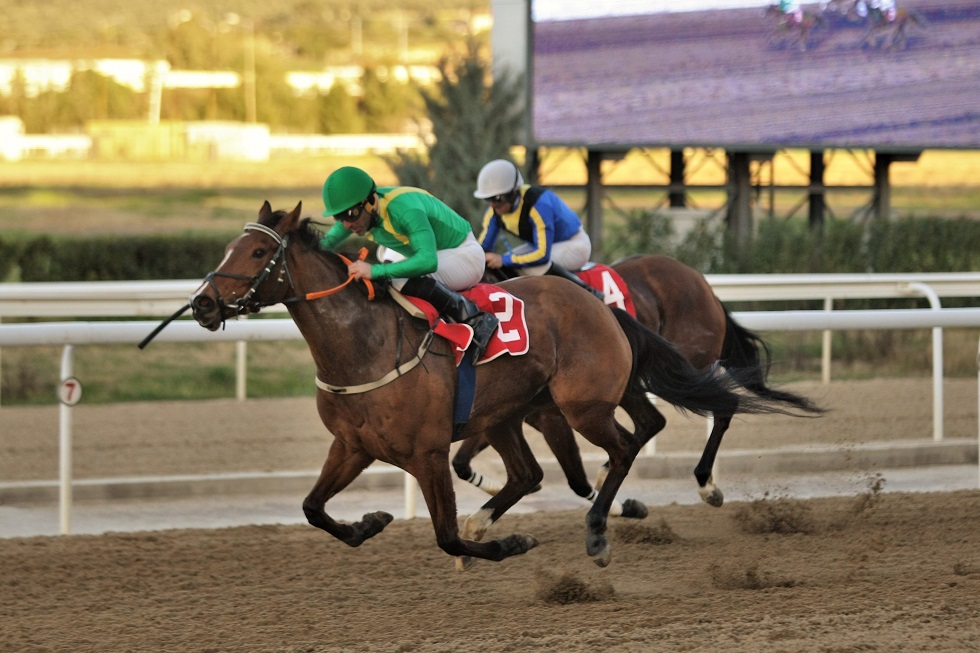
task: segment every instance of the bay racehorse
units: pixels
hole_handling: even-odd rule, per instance
[[[805,397],[769,386],[770,349],[763,339],[738,323],[714,293],[706,278],[694,268],[668,256],[640,254],[621,259],[610,266],[622,281],[610,276],[603,283],[607,303],[620,302],[628,295],[640,322],[672,343],[695,368],[707,370],[716,365],[735,373],[744,388],[758,397],[810,415],[820,415],[822,410]],[[577,495],[593,501],[597,493],[586,475],[573,433],[559,411],[545,410],[528,417],[527,422],[541,432],[566,476],[570,487]],[[715,485],[712,472],[723,438],[730,426],[734,413],[722,410],[714,413],[712,428],[700,459],[694,470],[700,496],[709,505],[720,507],[724,500],[723,492]],[[486,440],[476,437],[462,442],[451,461],[457,476],[491,493],[500,487],[499,481],[474,471],[471,464],[474,457],[489,445]],[[666,418],[654,408],[654,422],[648,432],[652,438],[666,426]],[[636,517],[644,515],[632,509],[632,502],[622,504],[622,517]],[[500,272],[489,269],[484,279],[499,281],[504,278]],[[620,512],[619,504],[614,502],[613,513]]]
[[[219,265],[189,299],[194,319],[207,330],[219,330],[227,319],[282,302],[308,344],[316,366],[318,414],[333,438],[320,475],[302,504],[308,522],[353,547],[380,533],[394,517],[382,511],[368,513],[355,523],[336,522],[326,511],[326,503],[376,459],[396,466],[416,477],[432,520],[438,545],[449,555],[497,560],[524,553],[538,544],[532,536],[519,534],[482,542],[484,531],[539,482],[543,474],[520,430],[526,414],[557,405],[570,426],[609,455],[609,476],[586,517],[586,551],[600,567],[609,563],[611,552],[605,533],[609,508],[646,435],[635,436],[614,421],[617,403],[633,418],[637,434],[655,424],[644,394],[648,391],[700,415],[709,412],[772,412],[765,402],[735,393],[726,378],[695,370],[673,346],[622,311],[611,311],[588,292],[557,276],[515,280],[502,295],[523,301],[530,346],[525,355],[504,355],[476,367],[475,398],[461,437],[484,436],[503,458],[508,477],[502,489],[459,529],[448,453],[454,433],[453,406],[458,370],[452,344],[432,334],[431,323],[411,317],[389,293],[371,299],[365,285],[351,284],[347,258],[318,249],[320,233],[301,213],[301,202],[291,211],[273,211],[265,201],[257,219],[229,244]]]

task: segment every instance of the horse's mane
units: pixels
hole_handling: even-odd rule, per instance
[[[304,247],[311,249],[319,250],[319,242],[324,233],[316,227],[311,217],[305,217],[300,220],[298,228],[292,233]]]

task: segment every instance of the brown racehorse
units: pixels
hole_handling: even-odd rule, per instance
[[[736,373],[746,389],[759,397],[817,416],[823,411],[806,398],[768,385],[769,349],[764,340],[735,321],[700,272],[673,258],[657,255],[634,255],[612,264],[611,268],[621,276],[627,287],[640,322],[672,343],[697,369],[709,369],[716,364]],[[588,480],[571,430],[558,411],[547,410],[528,417],[528,423],[541,432],[563,470],[571,488],[577,495],[592,500],[597,494]],[[722,440],[732,421],[733,413],[723,411],[714,413],[713,425],[703,453],[694,471],[702,500],[713,506],[722,506],[724,494],[713,482],[712,471]],[[458,476],[490,492],[496,491],[500,484],[474,471],[470,461],[489,444],[479,437],[462,442],[451,462]],[[654,408],[655,420],[651,437],[664,428],[667,420]],[[634,501],[623,502],[622,517],[644,516],[634,509]]]
[[[785,13],[780,9],[778,4],[770,4],[764,11],[764,15],[774,21],[767,39],[769,46],[776,48],[790,48],[804,52],[814,44],[813,31],[826,25],[826,19],[819,13],[808,10],[802,9],[797,13]]]
[[[605,567],[612,553],[605,535],[608,510],[654,420],[644,393],[650,392],[694,412],[772,412],[766,402],[734,393],[726,378],[695,370],[673,346],[622,311],[609,309],[588,292],[555,276],[515,280],[507,289],[525,303],[530,349],[524,356],[502,356],[476,368],[475,401],[461,437],[484,435],[502,457],[509,476],[502,490],[466,521],[461,536],[449,463],[457,369],[449,342],[432,336],[428,322],[411,318],[389,294],[370,301],[363,285],[351,284],[346,259],[318,248],[320,233],[300,216],[301,204],[291,211],[273,211],[266,201],[257,220],[227,246],[223,260],[190,299],[196,322],[211,330],[220,329],[226,319],[283,302],[309,346],[318,374],[317,408],[322,421],[334,438],[318,480],[302,504],[307,521],[353,547],[381,532],[393,517],[383,512],[370,513],[354,524],[337,522],[326,511],[326,503],[376,459],[390,463],[413,475],[418,481],[432,520],[438,545],[449,555],[497,560],[524,553],[538,544],[532,536],[518,534],[483,542],[484,531],[539,482],[543,475],[522,434],[522,421],[529,412],[556,405],[572,427],[610,456],[607,480],[586,517],[586,550],[596,563]],[[613,414],[618,403],[636,423],[636,436],[617,424]]]

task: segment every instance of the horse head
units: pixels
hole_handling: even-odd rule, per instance
[[[293,281],[287,263],[287,250],[291,240],[309,222],[300,219],[302,201],[290,213],[282,210],[273,211],[267,200],[259,211],[259,221],[246,224],[243,233],[230,242],[218,267],[206,276],[202,284],[191,297],[189,302],[194,316],[198,323],[212,331],[216,330],[229,318],[258,311],[263,307],[286,301],[293,292]]]

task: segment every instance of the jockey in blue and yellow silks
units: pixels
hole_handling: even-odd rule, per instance
[[[571,271],[579,270],[588,262],[591,255],[591,241],[578,216],[551,189],[525,184],[518,167],[510,161],[499,159],[487,163],[480,171],[474,196],[486,200],[489,206],[483,218],[482,232],[479,238],[489,268],[511,268],[518,274],[526,276],[549,274],[564,277],[583,286],[601,298],[602,294],[581,282]],[[496,253],[495,249],[502,229],[525,241],[519,247],[502,254]]]

